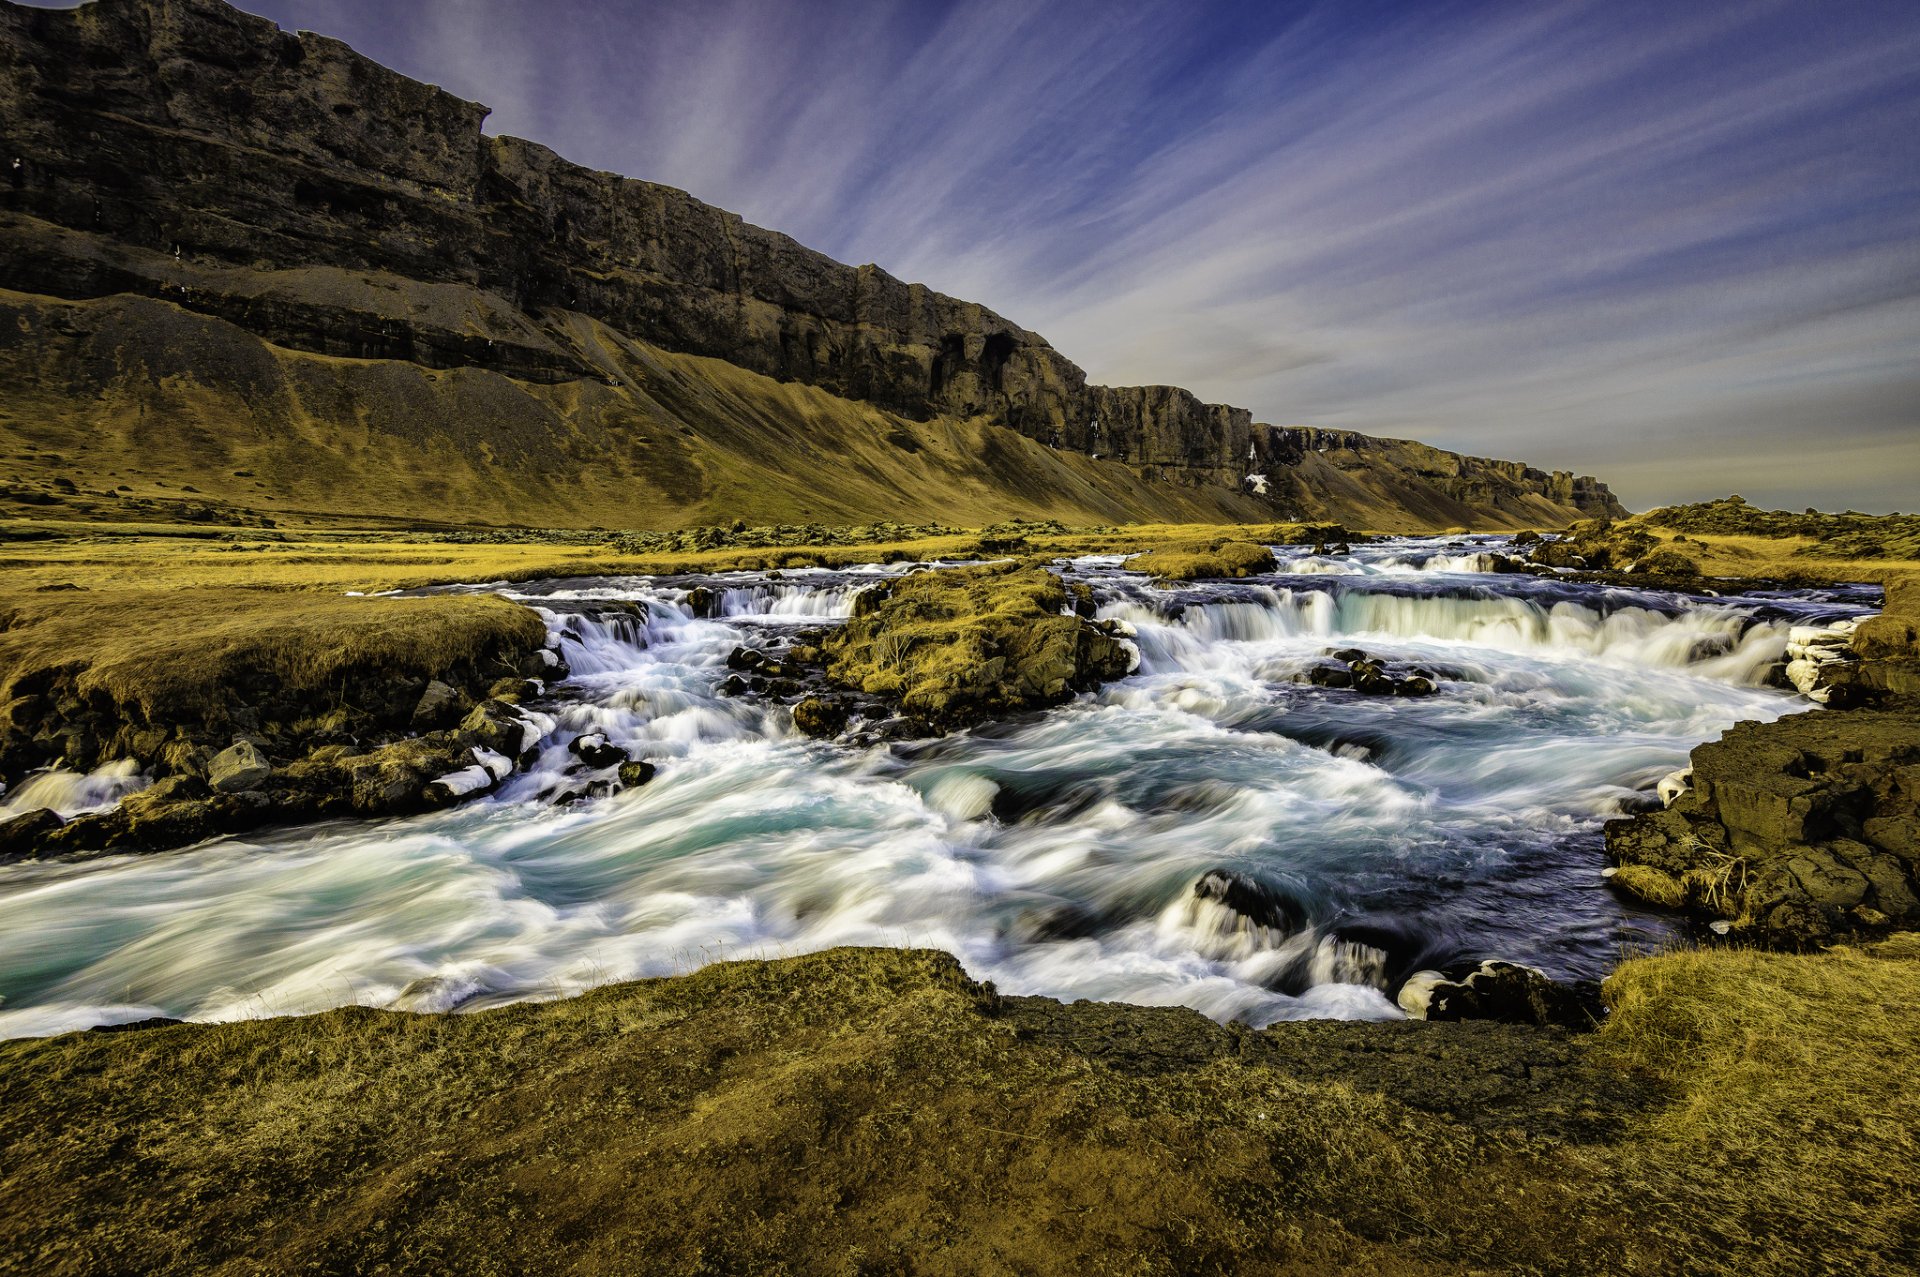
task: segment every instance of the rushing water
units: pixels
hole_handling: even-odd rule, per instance
[[[355,1003],[433,1009],[566,994],[610,980],[683,971],[723,957],[772,956],[842,944],[941,946],[1008,992],[1193,1005],[1215,1017],[1394,1016],[1391,990],[1411,969],[1471,955],[1507,956],[1564,976],[1596,975],[1663,927],[1602,889],[1600,822],[1643,801],[1656,781],[1729,724],[1807,709],[1806,701],[1760,683],[1784,649],[1787,626],[1865,612],[1859,591],[1701,600],[1483,573],[1496,540],[1370,544],[1349,555],[1293,555],[1269,578],[1160,590],[1108,557],[1062,565],[1132,631],[1139,671],[1061,708],[936,741],[856,746],[803,739],[780,704],[718,694],[729,650],[846,616],[858,590],[908,565],[704,578],[722,589],[721,617],[695,620],[684,603],[691,581],[604,577],[497,588],[541,608],[575,676],[539,708],[554,721],[538,764],[478,802],[427,817],[311,826],[154,856],[0,867],[0,1035],[26,1035],[160,1014],[215,1020]],[[656,781],[615,797],[554,805],[554,790],[579,787],[565,743],[591,730],[660,765]],[[1374,699],[1296,681],[1337,646],[1436,674],[1438,695]],[[1289,901],[1290,921],[1258,927],[1192,889],[1215,868],[1246,874]],[[30,782],[93,806],[140,782],[119,772]],[[609,614],[611,600],[642,600],[644,616]]]

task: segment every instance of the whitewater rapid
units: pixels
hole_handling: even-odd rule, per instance
[[[1808,709],[1808,702],[1764,682],[1784,652],[1788,627],[1868,611],[1847,591],[1703,600],[1488,573],[1499,540],[1389,541],[1335,556],[1281,551],[1280,572],[1254,580],[1160,588],[1106,556],[1058,565],[1095,588],[1102,616],[1122,623],[1141,656],[1137,673],[1063,707],[938,740],[857,745],[802,738],[779,702],[721,694],[728,652],[846,618],[859,591],[913,564],[682,579],[602,578],[487,586],[541,609],[574,676],[537,706],[547,732],[539,761],[486,797],[454,810],[404,820],[335,822],[151,856],[0,867],[0,1036],[32,1035],[159,1015],[216,1020],[361,1004],[430,1011],[565,995],[612,980],[683,972],[721,958],[777,956],[843,944],[938,946],[1006,992],[1188,1005],[1221,1019],[1396,1016],[1391,990],[1412,968],[1475,955],[1513,958],[1561,976],[1594,976],[1666,927],[1602,889],[1600,823],[1635,806],[1700,743],[1734,723]],[[1434,675],[1434,696],[1372,698],[1303,681],[1337,647]],[[590,782],[565,745],[590,731],[659,766],[652,784],[610,797],[554,802]],[[1194,889],[1219,869],[1256,884],[1285,907],[1261,924]],[[114,772],[28,781],[90,806],[112,801],[141,782],[124,763]],[[715,616],[692,615],[696,585],[718,596]]]

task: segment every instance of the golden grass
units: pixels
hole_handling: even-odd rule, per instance
[[[1005,564],[917,573],[891,584],[889,597],[827,637],[828,673],[834,681],[898,703],[907,713],[935,721],[976,716],[983,711],[1016,709],[1066,699],[1087,665],[1102,663],[1082,649],[1098,642],[1104,661],[1124,673],[1125,655],[1110,639],[1082,637],[1086,622],[1064,613],[1070,595],[1058,576],[1040,567]]]
[[[1912,1169],[1920,1164],[1920,1092],[1912,1084],[1910,1065],[1920,1054],[1920,936],[1905,934],[1877,944],[1806,957],[1741,950],[1684,951],[1628,961],[1606,983],[1612,1013],[1593,1045],[1596,1062],[1647,1072],[1674,1087],[1674,1102],[1647,1116],[1624,1160],[1650,1191],[1672,1199],[1686,1210],[1684,1238],[1665,1224],[1676,1246],[1686,1244],[1702,1271],[1737,1272],[1763,1251],[1762,1272],[1879,1271],[1896,1255],[1911,1263],[1920,1233],[1920,1193]]]
[[[1803,552],[1817,543],[1810,537],[1769,537],[1681,533],[1655,525],[1643,525],[1669,542],[1676,536],[1684,536],[1684,541],[1673,547],[1695,562],[1703,575],[1711,577],[1752,577],[1813,584],[1853,581],[1883,584],[1899,576],[1920,571],[1920,559],[1842,559],[1806,556]]]
[[[125,589],[12,596],[0,632],[0,700],[42,675],[75,671],[74,687],[82,696],[105,695],[121,708],[137,708],[149,720],[203,711],[243,679],[265,676],[289,690],[322,690],[349,675],[391,671],[424,678],[491,651],[539,646],[545,626],[531,610],[491,595],[400,599],[355,598],[305,590]]]
[[[0,1044],[0,1145],[14,1151],[0,1203],[0,1250],[34,1273],[303,1271],[842,1272],[1478,1271],[1790,1274],[1900,1271],[1915,1233],[1917,1095],[1904,1067],[1920,1044],[1920,1012],[1910,994],[1920,945],[1912,939],[1810,959],[1724,951],[1673,953],[1627,963],[1609,984],[1614,1018],[1591,1040],[1502,1025],[1282,1024],[1259,1033],[1231,1032],[1183,1010],[1004,1000],[964,978],[950,957],[913,950],[842,950],[779,961],[717,964],[686,976],[607,987],[569,1000],[446,1017],[342,1009],[319,1016]]]

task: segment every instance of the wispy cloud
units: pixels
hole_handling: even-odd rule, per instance
[[[1752,500],[1885,507],[1916,505],[1920,463],[1920,23],[1909,0],[1418,5],[1173,3],[683,0],[617,5],[571,0],[244,0],[285,25],[315,28],[497,110],[490,127],[539,139],[575,161],[679,186],[830,253],[985,303],[1049,338],[1100,381],[1172,381],[1270,420],[1346,426],[1613,476],[1633,504],[1741,490]]]

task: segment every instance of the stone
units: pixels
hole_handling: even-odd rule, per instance
[[[216,755],[208,766],[207,782],[215,792],[223,794],[237,794],[256,789],[267,780],[272,771],[272,765],[259,748],[251,742],[242,740]]]
[[[413,710],[410,721],[415,731],[433,730],[450,725],[460,719],[466,710],[468,703],[463,693],[441,680],[435,679],[428,682]]]
[[[603,733],[587,733],[575,737],[568,745],[568,751],[588,766],[596,769],[615,766],[627,761],[628,755],[625,750],[610,743]]]
[[[0,864],[8,863],[32,855],[46,836],[59,829],[66,822],[52,809],[40,808],[0,820]]]
[[[651,762],[635,760],[622,763],[617,773],[620,785],[624,788],[638,788],[650,782],[657,773],[657,766]]]
[[[1597,982],[1558,983],[1536,968],[1499,960],[1488,960],[1456,980],[1437,972],[1419,972],[1407,982],[1419,981],[1411,993],[1403,984],[1401,1006],[1412,1016],[1415,1006],[1424,1013],[1417,1017],[1437,1021],[1481,1020],[1555,1026],[1580,1031],[1593,1028],[1605,1015]]]
[[[809,696],[794,706],[792,713],[795,728],[809,737],[826,738],[835,736],[845,729],[848,721],[848,712],[842,704],[816,696]]]

